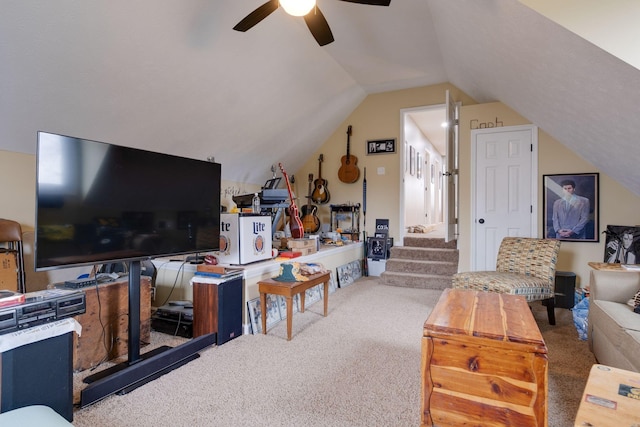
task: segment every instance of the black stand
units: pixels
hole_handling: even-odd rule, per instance
[[[140,280],[141,266],[140,261],[130,261],[129,266],[129,280],[128,287],[129,299],[128,334],[128,361],[114,366],[84,379],[89,385],[81,391],[81,399],[80,406],[85,407],[115,393],[124,394],[157,378],[199,357],[198,351],[215,344],[216,333],[204,335],[176,347],[164,346],[140,356]]]

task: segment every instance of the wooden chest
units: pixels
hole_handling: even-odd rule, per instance
[[[75,317],[82,327],[82,332],[80,338],[74,333],[73,363],[73,371],[81,371],[93,367],[102,362],[128,354],[128,280],[124,278],[115,282],[102,284],[84,289],[86,297],[86,313]],[[151,295],[151,282],[149,277],[142,276],[140,294],[140,339],[143,344],[149,343],[150,337]]]
[[[446,289],[425,323],[422,344],[422,377],[421,426],[433,426],[547,426],[547,384],[548,370],[546,346],[524,297],[504,294],[454,289]]]

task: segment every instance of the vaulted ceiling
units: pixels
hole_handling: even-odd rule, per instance
[[[269,176],[268,165],[283,161],[291,171],[304,163],[312,150],[327,139],[337,127],[369,93],[450,82],[479,102],[502,101],[636,194],[640,195],[640,128],[636,121],[640,114],[640,71],[516,0],[392,0],[390,7],[369,6],[334,0],[317,0],[331,27],[336,42],[320,48],[301,18],[294,18],[279,9],[246,33],[232,31],[234,24],[267,0],[139,0],[135,1],[25,0],[2,3],[0,18],[0,149],[34,154],[37,129],[202,159],[212,156],[223,165],[223,179],[260,183]],[[616,22],[595,23],[614,26]]]

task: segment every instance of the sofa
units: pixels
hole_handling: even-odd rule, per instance
[[[622,271],[592,270],[590,278],[590,293],[588,323],[588,337],[589,347],[600,364],[606,365],[636,372],[640,372],[640,314],[634,312],[633,308],[626,303],[635,296],[640,289],[640,271]]]

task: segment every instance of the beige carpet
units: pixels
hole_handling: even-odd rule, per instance
[[[384,426],[395,427],[420,425],[420,367],[422,326],[442,291],[383,286],[374,278],[365,278],[329,296],[329,317],[322,317],[322,302],[316,303],[305,312],[294,314],[293,340],[287,343],[285,322],[281,322],[265,335],[242,336],[223,345],[203,350],[200,358],[126,395],[115,395],[74,413],[74,426],[108,426],[318,426],[327,427]],[[544,308],[536,303],[534,313],[549,349],[550,368],[549,383],[549,427],[572,426],[590,366],[595,363],[586,342],[578,341],[569,310],[556,309],[557,326],[549,327]],[[152,339],[157,343],[171,337],[153,332]],[[76,396],[82,385],[79,373],[76,378]]]

